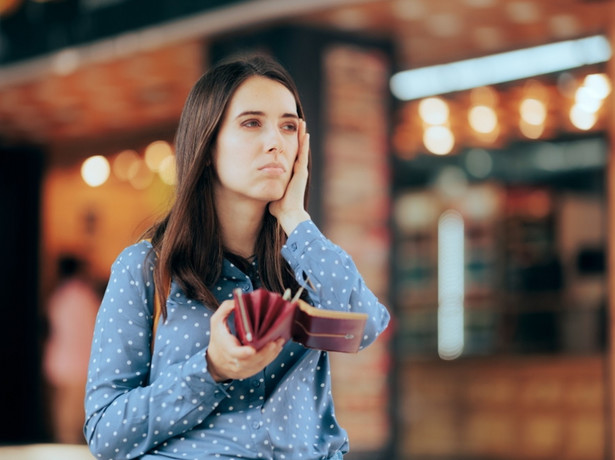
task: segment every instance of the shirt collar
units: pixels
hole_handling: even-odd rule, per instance
[[[254,278],[257,273],[257,269],[258,263],[256,259],[251,263],[252,269],[250,273],[246,273],[242,272],[239,268],[228,260],[224,258],[221,275],[221,279],[232,280],[238,280],[242,281],[250,278]]]

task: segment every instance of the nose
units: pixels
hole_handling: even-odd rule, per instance
[[[278,129],[273,127],[267,131],[266,144],[266,149],[268,153],[283,153],[283,141],[282,136]]]

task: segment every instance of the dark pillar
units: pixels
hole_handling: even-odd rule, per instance
[[[4,147],[0,146],[0,290],[2,297],[0,304],[0,367],[2,375],[0,382],[0,443],[10,444],[40,441],[44,436],[45,426],[42,405],[42,394],[40,356],[41,325],[38,305],[39,279],[39,244],[40,186],[43,154],[38,148]]]

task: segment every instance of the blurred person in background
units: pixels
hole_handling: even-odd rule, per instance
[[[293,293],[304,285],[303,298],[313,305],[333,310],[364,312],[368,317],[360,348],[370,345],[388,325],[389,313],[366,286],[349,255],[322,235],[306,211],[309,170],[309,138],[296,86],[284,68],[270,58],[256,57],[228,61],[212,68],[196,83],[187,99],[178,127],[176,146],[178,179],[175,201],[168,215],[145,234],[148,238],[125,249],[115,261],[96,323],[87,384],[85,434],[91,450],[99,459],[209,458],[340,459],[350,449],[346,431],[336,421],[331,389],[329,353],[277,339],[258,350],[241,344],[232,332],[233,290],[240,287],[245,293],[260,287],[282,294],[289,287]],[[153,335],[154,290],[161,300],[162,319]]]
[[[52,436],[55,442],[70,444],[84,444],[84,439],[82,429],[84,421],[84,389],[86,380],[90,346],[93,334],[95,319],[101,299],[86,273],[85,262],[73,255],[62,255],[58,262],[58,284],[48,301],[46,315],[48,334],[44,347],[43,368],[44,375],[49,387],[49,405]]]

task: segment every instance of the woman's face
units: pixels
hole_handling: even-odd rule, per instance
[[[298,132],[299,120],[294,95],[279,82],[263,77],[255,76],[248,79],[238,87],[230,102],[220,128],[214,153],[214,163],[217,174],[215,189],[219,204],[231,203],[227,200],[258,201],[265,205],[282,197],[292,174],[294,162],[298,151]]]

